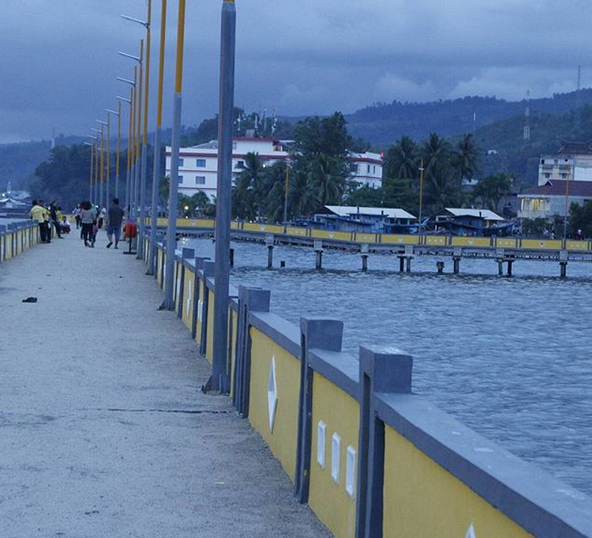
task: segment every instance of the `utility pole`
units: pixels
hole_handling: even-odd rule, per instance
[[[215,269],[214,332],[212,375],[206,386],[207,390],[217,391],[227,393],[230,387],[227,356],[228,311],[229,303],[231,196],[233,139],[233,125],[236,29],[236,12],[234,0],[224,0],[222,5],[221,26],[220,95],[218,134],[218,178],[217,187]]]

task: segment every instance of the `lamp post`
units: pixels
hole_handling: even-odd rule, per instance
[[[569,178],[570,174],[568,174],[567,177],[565,191],[565,215],[563,225],[563,243],[562,248],[566,249],[567,231],[568,222],[569,204]]]
[[[147,20],[143,21],[123,14],[122,18],[142,25],[146,28],[145,81],[143,108],[143,129],[142,138],[141,163],[139,193],[139,233],[140,239],[137,250],[137,259],[142,259],[144,254],[145,214],[145,198],[146,184],[147,162],[147,135],[149,94],[150,72],[151,44],[151,26],[152,0],[148,0],[147,11]],[[140,87],[142,84],[142,69],[143,65],[141,62],[140,67]],[[143,92],[141,87],[140,92]]]
[[[137,215],[139,196],[139,186],[141,174],[141,154],[140,150],[141,140],[141,129],[143,86],[143,69],[144,47],[144,40],[140,40],[140,57],[129,54],[123,52],[119,52],[120,55],[135,60],[139,65],[139,82],[136,78],[136,71],[134,78],[135,97],[134,100],[135,120],[138,124],[134,126],[135,132],[135,140],[134,161],[132,175],[131,211],[132,219],[135,220]],[[129,20],[136,20],[126,16],[121,16]]]
[[[121,128],[121,100],[118,100],[118,110],[114,111],[107,108],[107,112],[115,115],[118,119],[117,137],[116,154],[116,174],[115,183],[114,198],[119,198],[118,190],[119,190],[120,164],[120,150]]]
[[[91,131],[95,132],[95,142],[96,146],[95,151],[95,165],[94,186],[94,190],[91,196],[91,202],[96,205],[98,201],[99,195],[99,169],[100,151],[99,142],[101,130],[95,128],[91,128]]]
[[[101,142],[100,169],[100,177],[99,200],[99,205],[102,206],[104,202],[104,183],[105,161],[105,144],[104,137],[105,139],[104,127],[108,124],[102,120],[97,120],[95,121],[101,125]]]
[[[137,66],[134,66],[134,79],[133,81],[120,77],[116,79],[130,85],[130,100],[119,96],[118,99],[128,102],[130,106],[127,153],[127,164],[126,187],[125,209],[128,220],[131,218],[132,189],[133,183],[135,151],[135,109],[137,78]]]
[[[171,168],[171,175],[169,193],[168,222],[166,241],[166,264],[165,287],[165,297],[160,309],[174,310],[174,272],[176,241],[176,229],[178,190],[179,153],[182,99],[183,63],[185,23],[186,0],[179,0],[178,13],[175,89],[173,108]]]
[[[111,190],[110,185],[110,175],[111,171],[110,166],[110,141],[111,115],[112,111],[105,109],[107,113],[107,124],[106,126],[107,130],[106,153],[106,187],[105,206],[107,211],[109,211],[110,205],[110,194]]]
[[[285,162],[286,165],[285,180],[284,207],[283,220],[284,228],[287,224],[288,204],[289,182],[290,166],[290,161],[288,157]]]
[[[210,390],[228,393],[230,381],[227,364],[227,343],[229,294],[231,201],[234,91],[235,63],[236,13],[234,0],[224,0],[222,5],[221,22],[220,97],[218,131],[219,146],[218,155],[218,178],[217,185],[215,278],[216,288],[214,310],[214,329],[212,375],[206,387]]]
[[[150,219],[151,219],[150,240],[147,275],[154,275],[156,268],[156,243],[158,211],[158,185],[160,177],[161,159],[162,114],[165,51],[166,35],[167,0],[162,0],[159,57],[159,64],[158,87],[156,125],[154,148],[153,181],[152,183]]]
[[[91,150],[90,163],[89,186],[89,195],[92,199],[93,178],[94,168],[94,142],[84,142],[84,145],[90,146]],[[91,134],[91,138],[95,138],[97,137],[93,137]]]
[[[421,245],[422,226],[422,222],[423,200],[423,193],[424,173],[425,169],[424,166],[424,162],[422,158],[419,170],[420,170],[420,183],[419,206],[419,225],[418,229],[419,241]]]

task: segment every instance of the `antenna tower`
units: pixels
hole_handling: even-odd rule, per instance
[[[523,131],[523,142],[528,143],[531,138],[531,120],[530,97],[530,90],[527,90],[526,98],[525,115],[525,119]]]

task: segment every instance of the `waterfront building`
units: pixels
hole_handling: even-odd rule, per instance
[[[488,229],[497,228],[506,220],[494,212],[487,209],[459,208],[445,208],[446,213],[435,217],[435,231],[449,233],[455,235],[482,235]]]
[[[347,232],[394,233],[410,232],[412,228],[418,228],[411,222],[417,220],[415,216],[400,208],[392,208],[326,205],[318,212],[314,216],[311,224],[313,228],[317,228]]]
[[[189,196],[201,191],[207,194],[212,201],[216,197],[218,165],[218,143],[216,139],[206,143],[190,147],[180,148],[179,174],[177,179],[179,187],[179,193]],[[242,137],[235,137],[233,143],[233,179],[236,179],[245,167],[245,158],[248,153],[257,153],[267,167],[277,162],[285,161],[289,155],[287,148],[291,141],[283,141],[272,138]],[[364,153],[351,153],[349,158],[351,170],[350,180],[376,188],[380,187],[382,183],[383,157],[379,154],[368,152]],[[166,148],[166,174],[170,177],[171,163],[171,146]]]
[[[519,195],[521,207],[518,217],[531,219],[540,218],[548,219],[557,216],[562,218],[566,216],[566,201],[568,210],[571,203],[581,204],[592,199],[592,141],[582,142],[561,140],[561,145],[556,155],[542,155],[539,164],[538,186]]]

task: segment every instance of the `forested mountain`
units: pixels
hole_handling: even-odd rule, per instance
[[[363,139],[375,145],[389,145],[405,134],[416,140],[425,139],[432,131],[447,137],[475,131],[480,128],[513,117],[524,116],[526,101],[508,101],[491,97],[465,97],[459,99],[425,103],[411,103],[407,102],[377,103],[346,116],[348,123],[348,130],[353,137]],[[565,114],[580,105],[592,104],[592,89],[583,89],[578,99],[577,92],[553,95],[551,98],[531,99],[529,104],[533,114]]]
[[[498,172],[507,172],[516,176],[520,184],[531,185],[536,182],[538,173],[538,163],[540,155],[548,153],[553,154],[559,149],[559,138],[583,140],[592,140],[592,105],[587,105],[579,109],[579,113],[572,111],[561,115],[533,112],[530,122],[531,130],[531,139],[526,143],[523,139],[524,118],[519,116],[501,121],[478,129],[475,134],[476,143],[484,152],[482,175],[486,175]]]

